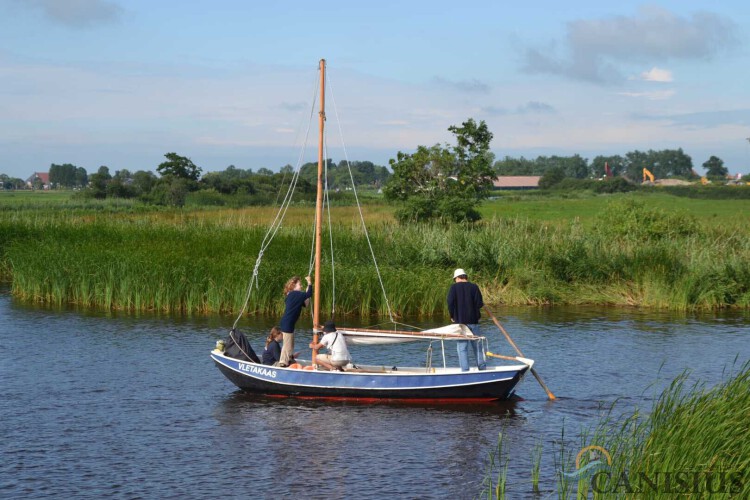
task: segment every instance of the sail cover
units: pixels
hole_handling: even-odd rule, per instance
[[[377,345],[429,340],[481,340],[483,337],[474,336],[470,329],[462,324],[453,324],[428,330],[418,331],[381,330],[369,329],[362,329],[339,327],[338,331],[344,334],[347,344],[352,345]]]

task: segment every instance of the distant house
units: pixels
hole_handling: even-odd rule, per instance
[[[49,178],[49,173],[45,172],[36,172],[26,180],[26,184],[29,188],[33,188],[37,180],[41,181],[44,190],[50,189]]]
[[[541,176],[499,176],[493,180],[493,189],[498,190],[519,190],[538,189]]]

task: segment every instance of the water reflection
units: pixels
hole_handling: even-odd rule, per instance
[[[514,425],[523,426],[524,415],[518,411],[519,402],[512,401],[495,404],[445,405],[410,403],[360,403],[353,401],[323,401],[255,396],[236,391],[222,400],[215,408],[213,414],[218,426],[216,436],[220,436],[227,453],[234,455],[248,453],[247,436],[251,436],[252,448],[265,458],[258,470],[269,474],[275,472],[277,477],[325,477],[324,483],[315,485],[315,493],[336,498],[345,498],[352,484],[368,483],[368,493],[375,495],[398,495],[404,488],[402,481],[424,481],[424,485],[414,484],[415,492],[425,489],[425,497],[430,497],[435,480],[450,491],[456,489],[456,481],[476,482],[476,463],[482,460],[497,438],[486,434],[486,426]],[[291,484],[288,493],[304,494],[306,486]],[[427,482],[422,479],[426,467],[438,474]],[[393,470],[400,470],[397,476],[392,475]]]

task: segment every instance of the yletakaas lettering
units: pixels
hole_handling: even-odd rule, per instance
[[[271,369],[259,367],[255,365],[248,364],[239,362],[238,364],[238,368],[243,371],[268,377],[272,378],[276,378],[276,371]]]

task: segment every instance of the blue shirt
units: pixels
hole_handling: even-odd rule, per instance
[[[295,324],[301,313],[302,307],[305,307],[305,301],[311,297],[313,293],[312,285],[309,285],[306,292],[294,290],[287,295],[285,301],[285,311],[280,322],[280,329],[285,333],[294,333]]]
[[[272,365],[280,360],[281,348],[279,344],[276,340],[272,340],[269,344],[264,350],[262,354],[262,364],[267,365]]]
[[[456,282],[450,288],[447,298],[448,308],[450,316],[455,323],[466,324],[478,324],[481,313],[480,309],[484,306],[481,291],[477,285],[468,281],[466,282]]]

